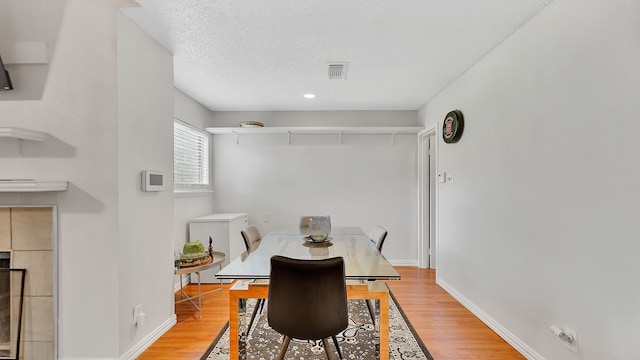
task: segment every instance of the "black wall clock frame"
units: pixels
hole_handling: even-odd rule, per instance
[[[464,120],[462,112],[458,110],[454,110],[447,113],[443,122],[442,135],[443,139],[445,143],[454,143],[458,142],[462,135],[464,127]]]

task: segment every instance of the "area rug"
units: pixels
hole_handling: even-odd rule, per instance
[[[379,351],[378,320],[373,327],[365,300],[349,300],[349,327],[336,336],[344,359],[379,359]],[[389,324],[390,332],[389,341],[390,359],[399,360],[433,360],[433,358],[418,336],[391,292],[389,292]],[[255,321],[249,334],[243,337],[240,346],[240,359],[253,360],[275,359],[279,352],[283,337],[268,326],[265,302],[265,308]],[[285,357],[287,359],[326,359],[322,341],[303,341],[292,339]],[[229,331],[227,323],[202,356],[200,360],[229,360]],[[255,300],[247,300],[247,314],[252,314]],[[328,340],[335,358],[337,357],[332,341]]]

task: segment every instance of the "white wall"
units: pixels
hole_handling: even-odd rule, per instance
[[[419,111],[420,121],[425,124],[437,122],[441,128],[443,116],[452,109],[459,108],[465,114],[465,131],[458,144],[439,144],[439,172],[454,172],[455,184],[439,184],[439,259],[438,282],[500,328],[530,358],[563,359],[640,359],[640,342],[636,341],[640,319],[640,290],[637,265],[640,252],[638,212],[640,173],[640,123],[637,119],[640,108],[640,2],[627,0],[595,1],[555,0],[536,17]],[[548,329],[552,323],[578,331],[579,354],[570,353]]]
[[[182,250],[183,245],[188,239],[188,221],[193,218],[213,213],[214,209],[212,197],[213,193],[195,193],[175,196],[173,220],[174,227],[173,232],[173,248],[176,250]],[[205,124],[211,119],[211,112],[179,90],[174,88],[174,101],[175,117],[197,128],[204,130]],[[179,277],[175,276],[174,282],[179,283]]]
[[[240,137],[240,144],[236,145],[235,136],[215,135],[213,141],[214,206],[218,212],[248,212],[250,222],[266,233],[276,228],[298,226],[301,215],[331,214],[333,225],[357,225],[368,231],[376,224],[386,227],[390,232],[383,252],[388,259],[399,264],[417,264],[417,203],[416,160],[417,142],[416,135],[397,135],[395,144],[391,146],[391,135],[344,135],[342,146],[335,135],[294,135],[290,146],[286,135],[248,135]],[[375,116],[375,112],[253,113],[250,118],[237,113],[213,112],[214,124],[242,121],[268,118],[271,126],[300,125],[295,120],[305,116],[314,117],[313,125],[335,124],[335,119],[343,119],[344,126],[366,126]],[[416,126],[416,112],[386,112],[386,125],[393,124],[396,119],[400,122]],[[270,213],[270,222],[263,222],[263,213]],[[377,125],[385,125],[381,120]]]
[[[119,262],[119,351],[122,356],[156,329],[169,326],[175,323],[173,296],[173,240],[170,236],[173,232],[174,199],[172,190],[173,176],[173,56],[127,18],[119,13],[117,43],[118,65],[118,146]],[[141,174],[143,170],[162,171],[165,175],[166,190],[158,192],[142,192],[141,187]],[[133,307],[142,303],[146,319],[144,326],[135,326],[132,321]]]
[[[3,1],[0,5],[0,54],[9,73],[15,90],[1,93],[0,101],[9,100],[40,100],[43,95],[53,56],[55,51],[61,24],[64,7],[64,1]],[[48,64],[13,64],[10,60],[13,54],[6,53],[2,50],[12,51],[17,43],[33,43],[31,42],[46,43]],[[21,20],[34,17],[39,19],[37,26],[30,26]]]
[[[171,190],[159,193],[140,192],[140,171],[144,169],[163,170],[172,179],[173,90],[172,56],[119,14],[112,0],[90,1],[72,0],[47,2],[46,11],[23,11],[41,7],[40,1],[2,2],[0,14],[22,12],[21,22],[11,22],[12,36],[3,37],[4,41],[51,41],[53,51],[41,100],[29,101],[32,92],[17,90],[24,85],[30,87],[40,81],[41,70],[18,64],[12,68],[21,75],[13,79],[17,92],[0,92],[0,126],[14,126],[50,133],[43,143],[0,138],[0,166],[3,178],[34,178],[38,180],[69,180],[68,192],[31,194],[0,193],[0,204],[57,204],[59,213],[58,359],[108,359],[131,358],[174,320],[172,269],[173,229],[173,194]],[[147,319],[145,327],[132,327],[132,306],[143,302]],[[60,24],[58,34],[52,24]],[[50,19],[61,13],[61,19]]]
[[[47,12],[27,12],[19,21],[11,21],[15,41],[45,40],[51,37],[48,17],[63,14],[55,48],[42,98],[36,101],[8,100],[4,92],[0,92],[0,126],[16,126],[50,133],[45,142],[39,143],[0,138],[0,166],[2,178],[34,178],[38,180],[70,180],[69,191],[59,193],[21,194],[0,193],[0,204],[57,204],[59,212],[59,310],[58,327],[60,359],[118,358],[118,348],[118,196],[116,106],[116,11],[112,1],[54,0],[47,2]],[[43,6],[39,0],[6,1],[0,4],[0,9],[29,5],[36,9]],[[16,79],[15,86],[20,87],[21,83]]]

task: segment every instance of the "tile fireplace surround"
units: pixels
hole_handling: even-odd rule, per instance
[[[20,359],[29,360],[55,360],[55,288],[56,278],[55,257],[55,242],[56,216],[54,207],[0,207],[0,252],[7,251],[11,253],[10,264],[12,268],[27,268],[26,276]]]

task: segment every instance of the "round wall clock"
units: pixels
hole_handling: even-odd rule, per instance
[[[462,135],[463,130],[464,126],[464,120],[461,111],[457,110],[448,112],[443,122],[442,135],[445,143],[455,143],[459,140]]]

